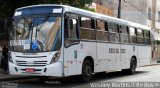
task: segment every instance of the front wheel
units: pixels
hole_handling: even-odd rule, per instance
[[[81,78],[82,82],[89,82],[91,80],[92,72],[92,66],[90,62],[91,61],[86,60],[83,62],[82,69],[82,73]]]

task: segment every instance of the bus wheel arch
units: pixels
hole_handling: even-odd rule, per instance
[[[134,73],[135,75],[137,64],[137,60],[136,56],[132,56],[130,62],[130,67],[131,68],[127,69],[129,74],[133,75]]]
[[[129,68],[127,69],[122,69],[122,72],[132,75],[135,74],[137,65],[137,60],[136,56],[132,56],[130,60]]]
[[[131,57],[131,59],[135,59],[136,66],[137,68],[137,57],[135,55]],[[130,59],[130,61],[131,61],[131,60]]]
[[[86,60],[90,61],[92,68],[92,73],[94,73],[94,61],[92,57],[91,56],[87,56],[84,60],[82,64],[83,64],[85,60]]]
[[[91,76],[94,71],[94,62],[92,57],[89,56],[85,58],[82,64],[82,68],[81,77],[81,81],[84,82],[89,82],[91,80]]]

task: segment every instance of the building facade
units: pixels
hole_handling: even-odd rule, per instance
[[[121,0],[121,16],[120,14],[121,19],[129,20],[130,21],[141,24],[146,25],[147,23],[147,4],[146,0]],[[97,4],[113,10],[113,12],[112,16],[117,17],[118,13],[118,8],[119,0],[95,0],[93,1]]]

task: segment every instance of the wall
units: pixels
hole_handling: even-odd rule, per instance
[[[147,25],[147,4],[146,0],[125,0],[127,1],[121,0],[122,1],[121,8],[121,19],[123,19],[138,23],[145,25]],[[118,6],[119,0],[94,0],[94,2],[107,8],[109,8],[113,9],[114,13],[113,11],[113,16],[116,17],[117,17],[118,10]]]

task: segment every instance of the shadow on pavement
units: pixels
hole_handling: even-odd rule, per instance
[[[90,83],[82,83],[77,80],[80,80],[76,78],[79,76],[71,76],[73,77],[59,78],[50,79],[46,81],[41,81],[37,79],[39,78],[35,77],[26,78],[18,79],[12,79],[9,81],[14,82],[19,84],[19,88],[32,88],[33,85],[33,88],[46,88],[61,87],[77,87],[75,86],[86,85]],[[128,77],[144,74],[149,72],[145,71],[138,71],[133,75],[129,75],[125,73],[118,71],[119,72],[103,73],[99,73],[92,76],[92,78],[91,82],[98,82],[110,80],[119,78],[124,77]],[[4,80],[2,81],[6,81],[8,80]]]

